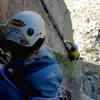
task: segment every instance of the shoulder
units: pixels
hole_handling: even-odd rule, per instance
[[[50,56],[48,57],[54,58],[51,48],[50,49],[47,45],[43,45],[40,49],[39,51],[41,56]]]

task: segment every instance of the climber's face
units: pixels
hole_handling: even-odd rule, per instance
[[[77,49],[72,46],[71,49],[71,50],[75,51]]]

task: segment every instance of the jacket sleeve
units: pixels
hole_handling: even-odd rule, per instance
[[[43,96],[50,98],[51,97],[56,97],[57,94],[60,88],[62,80],[62,71],[59,65],[59,64],[53,62],[53,59],[45,58],[44,60],[44,58],[40,60],[44,61],[39,63],[45,63],[40,65],[42,65],[41,69],[35,72],[36,73],[29,74],[26,78],[26,79],[31,85],[31,86],[35,87],[40,93],[42,97]],[[38,68],[38,66],[35,67]]]
[[[54,58],[54,56],[52,52],[51,48],[50,48],[46,45],[44,45],[40,48],[40,52],[41,56],[48,56],[52,58]]]

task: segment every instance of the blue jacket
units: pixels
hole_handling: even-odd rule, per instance
[[[0,81],[0,100],[28,100],[28,98],[26,97],[31,96],[40,96],[49,98],[56,97],[57,94],[60,88],[62,80],[62,71],[57,61],[55,60],[51,51],[46,45],[45,45],[41,47],[38,55],[31,55],[31,56],[24,60],[20,60],[14,59],[4,68],[4,72],[5,74],[12,83],[13,84],[16,86],[15,88],[14,86],[13,88],[11,84],[8,84],[1,76]],[[19,92],[16,88],[17,87],[20,90],[23,92]],[[21,93],[24,92],[25,94]],[[6,93],[6,97],[5,95]],[[25,95],[29,95],[27,96]]]

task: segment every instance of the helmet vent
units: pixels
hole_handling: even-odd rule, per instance
[[[39,33],[37,34],[35,35],[37,36],[42,34],[43,33]]]
[[[34,29],[30,28],[27,30],[27,34],[30,36],[32,36],[34,33]]]

